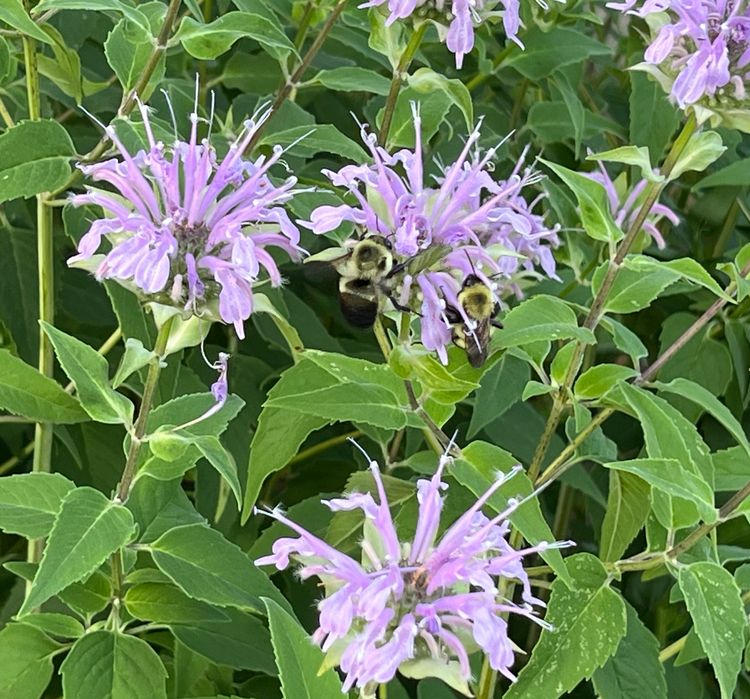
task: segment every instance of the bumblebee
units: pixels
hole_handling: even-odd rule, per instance
[[[398,282],[407,274],[414,276],[439,261],[450,249],[446,246],[436,246],[420,252],[401,262],[396,263],[390,242],[382,236],[374,235],[357,241],[349,253],[343,257],[333,260],[333,265],[341,276],[339,282],[340,306],[345,319],[355,327],[366,329],[373,326],[383,298],[388,298],[396,309],[405,312],[412,313],[412,309],[399,303],[394,296]]]
[[[446,317],[452,326],[452,340],[455,345],[465,350],[470,364],[474,367],[481,367],[487,359],[491,326],[502,328],[502,324],[496,319],[501,307],[495,299],[491,290],[476,274],[469,274],[465,279],[458,295],[458,300],[465,314],[471,321],[471,325],[467,324],[460,312],[452,306],[446,306]]]
[[[365,329],[371,327],[375,322],[380,305],[380,297],[391,297],[393,276],[404,268],[395,264],[390,244],[386,239],[380,236],[372,236],[357,241],[350,253],[333,264],[341,276],[339,282],[340,304],[342,313],[347,321],[353,326]]]

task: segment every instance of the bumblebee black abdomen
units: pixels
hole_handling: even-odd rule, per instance
[[[365,329],[372,327],[376,319],[379,306],[377,294],[371,282],[364,279],[341,279],[339,290],[340,308],[345,319],[355,327]]]

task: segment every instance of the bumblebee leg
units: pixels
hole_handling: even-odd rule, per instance
[[[490,320],[490,324],[494,327],[498,329],[503,329],[504,326],[502,322],[498,320],[494,319]]]

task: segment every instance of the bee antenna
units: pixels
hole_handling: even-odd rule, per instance
[[[468,260],[473,273],[476,277],[476,268],[475,268],[472,260],[468,252],[468,250],[464,249],[464,252]]]

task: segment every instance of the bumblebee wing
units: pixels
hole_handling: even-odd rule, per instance
[[[473,333],[465,335],[465,348],[469,362],[473,367],[478,368],[482,366],[486,360],[488,355],[488,349],[490,338],[490,320],[486,320],[479,322]]]

